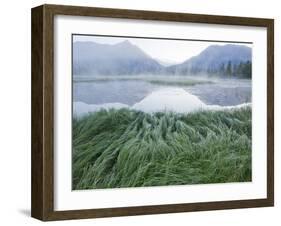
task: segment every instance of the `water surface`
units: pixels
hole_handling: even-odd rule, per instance
[[[251,102],[251,80],[245,79],[235,79],[201,78],[197,79],[193,77],[183,77],[168,76],[154,76],[153,79],[148,79],[144,76],[132,77],[121,77],[123,76],[107,77],[104,78],[100,77],[96,78],[92,77],[90,79],[80,78],[74,75],[73,86],[73,102],[83,102],[87,104],[123,103],[131,106],[139,102],[148,95],[155,91],[170,87],[179,87],[196,96],[206,104],[229,106],[237,105]],[[188,85],[188,81],[198,81],[198,84],[192,85]],[[169,86],[169,81],[173,81],[171,83]]]

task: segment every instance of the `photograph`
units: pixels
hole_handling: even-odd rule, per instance
[[[201,40],[173,39],[72,34],[72,96],[73,100],[72,139],[72,190],[116,188],[158,186],[245,182],[251,182],[252,177],[251,156],[251,113],[252,43],[243,43],[217,40],[217,41]]]

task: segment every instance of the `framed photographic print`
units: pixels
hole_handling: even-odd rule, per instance
[[[106,217],[241,208],[273,206],[274,200],[274,21],[269,19],[144,11],[52,5],[43,5],[32,9],[32,216],[45,221],[71,219]]]

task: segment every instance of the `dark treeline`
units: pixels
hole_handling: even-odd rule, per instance
[[[225,77],[229,77],[234,78],[234,77],[241,78],[251,78],[252,72],[252,65],[251,61],[241,62],[238,64],[234,64],[230,61],[226,62],[228,63],[224,63],[217,69],[209,69],[208,68],[207,73],[211,75],[216,75]]]

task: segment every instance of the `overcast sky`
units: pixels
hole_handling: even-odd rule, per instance
[[[215,42],[197,41],[175,40],[149,39],[137,38],[126,38],[97,36],[73,35],[73,42],[80,41],[93,41],[98,43],[107,44],[114,44],[128,40],[133,44],[137,46],[153,58],[162,61],[169,63],[180,63],[188,59],[193,56],[198,55],[202,51],[209,46],[214,44],[221,45],[230,44],[228,43]],[[241,45],[252,46],[247,44],[239,44]]]

